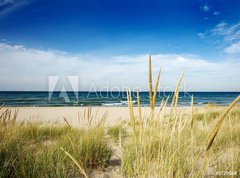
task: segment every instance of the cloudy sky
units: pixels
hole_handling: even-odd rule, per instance
[[[123,91],[125,87],[137,87],[147,91],[147,70],[148,54],[152,53],[154,75],[162,67],[161,90],[173,90],[182,71],[185,70],[185,75],[182,90],[195,91],[240,91],[240,0],[220,0],[216,1],[202,0],[96,0],[0,0],[0,90],[48,90],[48,76],[59,76],[63,78],[67,76],[79,76],[79,90],[89,90],[94,86],[97,90],[108,87],[113,89],[119,86]]]

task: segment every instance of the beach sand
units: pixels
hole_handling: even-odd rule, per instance
[[[9,109],[13,112],[18,109],[18,113],[17,118],[18,122],[25,122],[30,121],[34,122],[53,123],[58,123],[60,124],[65,123],[64,118],[66,118],[69,123],[74,127],[78,127],[78,124],[87,124],[87,119],[83,120],[83,118],[87,118],[87,114],[90,108],[86,107],[5,107],[5,109]],[[108,116],[105,123],[108,126],[117,124],[124,120],[127,121],[129,120],[129,111],[128,107],[91,107],[91,114],[93,123],[97,123],[103,114],[106,112],[108,113]],[[143,116],[145,116],[149,115],[150,111],[149,107],[144,107],[143,106],[142,111]],[[138,108],[134,106],[135,116],[138,117]],[[180,107],[185,110],[189,111],[191,107]],[[169,112],[169,107],[167,107],[165,112]],[[156,113],[159,109],[160,108],[155,108]]]
[[[64,118],[66,118],[69,123],[74,126],[76,126],[81,122],[85,114],[85,118],[87,118],[87,114],[90,108],[86,107],[8,107],[8,109],[12,110],[13,113],[15,111],[14,110],[18,109],[18,121],[22,122],[23,121],[30,121],[48,123],[65,123]],[[118,123],[124,120],[129,120],[129,112],[128,107],[91,107],[91,114],[93,117],[93,122],[97,122],[106,111],[108,114],[108,116],[106,121],[106,125],[113,125]],[[143,112],[148,110],[146,107]],[[87,119],[84,120],[87,122]],[[137,109],[136,112],[137,114]]]

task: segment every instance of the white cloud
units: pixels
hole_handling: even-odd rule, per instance
[[[225,48],[224,51],[224,52],[229,54],[240,53],[240,42],[236,42],[238,43],[235,43],[231,45],[230,46]]]
[[[228,25],[227,23],[223,22],[222,22],[217,25],[211,31],[212,35],[222,37],[225,45],[224,52],[228,54],[236,54],[240,52],[240,22],[237,23],[232,25]]]
[[[229,54],[240,54],[239,52],[240,36],[240,22],[238,22],[234,24],[229,24],[223,21],[215,26],[213,29],[208,30],[204,33],[198,33],[199,38],[206,40],[208,42],[214,42],[212,43],[216,46],[217,44],[219,48],[222,48],[224,53]]]
[[[230,25],[225,22],[222,22],[218,24],[210,31],[211,33],[211,35],[222,37],[223,37],[224,41],[229,42],[231,42],[235,41],[240,40],[240,22],[236,23],[237,24]]]
[[[211,31],[213,35],[225,35],[226,34],[226,30],[227,24],[228,23],[222,22],[218,24],[211,30]]]
[[[198,35],[201,39],[204,35],[204,37],[210,38],[214,37],[222,39],[223,42],[232,43],[230,42],[235,42],[239,40],[240,40],[240,22],[238,22],[234,24],[229,24],[223,21],[222,21],[213,28],[204,32],[198,33]]]
[[[3,43],[0,46],[0,64],[1,68],[0,73],[0,90],[48,90],[48,76],[55,75],[65,76],[72,75],[70,76],[78,75],[80,78],[80,90],[88,90],[93,82],[97,89],[100,89],[108,84],[109,88],[116,86],[121,88],[124,81],[124,85],[132,88],[139,87],[144,90],[147,90],[148,77],[148,54],[136,55],[101,56],[86,54],[80,54],[72,55],[64,52],[58,51],[32,49],[19,45],[11,45]],[[166,87],[174,88],[181,73],[186,68],[186,73],[184,79],[184,83],[186,83],[186,87],[196,91],[240,91],[239,74],[240,60],[224,60],[216,62],[212,62],[198,58],[193,55],[165,54],[154,54],[152,55],[154,79],[160,67],[163,69],[161,79],[161,88]]]

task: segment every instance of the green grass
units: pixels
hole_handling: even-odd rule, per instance
[[[240,120],[239,109],[235,109],[232,113],[230,112],[240,99],[240,95],[227,107],[221,108],[214,104],[209,104],[203,108],[200,112],[193,108],[194,99],[192,96],[191,104],[191,108],[190,112],[186,112],[183,108],[177,108],[179,90],[184,72],[181,76],[177,84],[172,101],[169,113],[164,112],[167,100],[162,101],[163,109],[157,115],[154,107],[155,101],[152,96],[156,93],[158,84],[158,78],[153,93],[151,63],[151,55],[149,58],[149,81],[150,115],[142,121],[141,116],[140,98],[138,95],[138,116],[133,111],[131,93],[128,91],[128,105],[129,109],[132,133],[128,141],[123,144],[123,153],[122,174],[127,177],[200,177],[213,175],[217,176],[216,172],[224,170],[225,172],[232,171],[239,171],[239,159],[236,159],[240,151],[239,145],[240,125]],[[229,154],[234,155],[231,160],[223,156]],[[142,123],[139,128],[135,123],[138,121]]]
[[[107,134],[111,136],[111,137],[114,142],[118,141],[120,136],[123,137],[127,135],[126,127],[125,129],[120,123],[119,125],[111,126],[107,128]]]
[[[0,132],[1,143],[0,144],[0,177],[71,177],[82,176],[78,169],[68,157],[64,153],[60,148],[61,146],[72,155],[82,166],[85,170],[94,168],[101,169],[108,165],[109,160],[112,154],[112,150],[108,145],[104,137],[104,129],[101,127],[97,127],[85,130],[81,129],[71,129],[68,127],[54,127],[42,126],[38,124],[30,124],[22,126],[18,125],[9,128],[1,127]]]
[[[208,111],[204,111],[199,113],[199,112],[194,113],[194,116],[196,120],[204,120],[206,119],[208,121],[213,120],[219,117],[221,113],[220,111],[210,110]]]
[[[240,164],[240,150],[239,146],[240,140],[240,109],[236,108],[226,117],[218,134],[213,144],[209,157],[206,171],[201,172],[201,166],[204,155],[204,151],[208,134],[217,122],[219,117],[224,113],[222,108],[208,108],[201,111],[205,118],[198,119],[196,116],[197,109],[194,110],[193,121],[193,126],[191,129],[191,115],[189,110],[174,110],[172,117],[168,112],[144,119],[142,131],[140,135],[140,124],[137,115],[135,118],[135,134],[131,129],[132,126],[127,123],[108,127],[104,127],[101,125],[82,128],[72,128],[68,126],[49,126],[38,123],[20,123],[11,121],[11,116],[8,123],[0,124],[0,177],[83,177],[82,172],[73,160],[84,170],[89,174],[93,169],[100,170],[105,170],[110,164],[111,156],[115,154],[109,139],[118,141],[120,135],[126,137],[122,140],[121,151],[121,177],[195,177],[206,174],[206,175],[213,174],[219,170],[231,171],[232,170],[239,170]],[[63,151],[66,151],[73,158],[71,158]],[[110,135],[110,138],[105,136]]]
[[[122,173],[124,176],[135,177],[140,176],[145,177],[149,176],[156,177],[197,177],[201,174],[205,174],[207,175],[216,173],[216,171],[221,170],[229,171],[234,170],[239,170],[239,160],[240,150],[239,146],[240,140],[239,133],[240,135],[240,114],[236,115],[237,111],[235,111],[233,115],[231,112],[224,122],[215,141],[209,160],[208,167],[206,172],[201,173],[201,161],[203,158],[206,142],[205,142],[209,132],[216,122],[218,118],[214,119],[209,119],[208,125],[198,126],[203,120],[195,120],[193,134],[188,120],[184,127],[184,122],[189,118],[189,114],[185,113],[182,118],[178,117],[175,125],[167,122],[155,122],[145,127],[142,137],[142,142],[139,141],[135,142],[134,136],[129,137],[128,141],[125,142],[123,146],[123,155]],[[167,121],[169,116],[161,118],[155,118],[157,121],[162,119]],[[205,114],[211,116],[213,112],[205,113]],[[227,159],[232,154],[234,159]],[[209,171],[213,168],[213,172]]]

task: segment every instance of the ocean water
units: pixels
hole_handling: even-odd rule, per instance
[[[5,91],[0,93],[0,104],[6,106],[107,106],[127,106],[126,92],[80,92],[76,93],[70,92],[64,93],[54,92],[50,96],[48,92],[29,92],[31,91],[23,92],[9,92]],[[200,106],[209,103],[214,103],[220,105],[227,105],[233,101],[240,93],[240,92],[190,92],[186,93],[184,92],[180,92],[179,97],[179,106],[190,106],[191,99],[191,95],[195,96],[194,97],[194,104]],[[156,105],[160,105],[162,98],[167,98],[169,95],[170,97],[168,104],[169,106],[172,100],[173,92],[158,92],[157,95]],[[141,106],[149,106],[149,92],[140,92],[141,102]],[[136,94],[134,91],[132,94],[134,104],[136,105]]]

